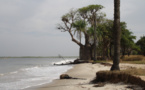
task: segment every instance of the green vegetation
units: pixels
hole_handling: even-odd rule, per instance
[[[80,59],[87,60],[94,59],[94,41],[94,23],[93,18],[94,20],[93,13],[97,13],[96,19],[97,25],[96,31],[97,41],[97,46],[96,53],[97,51],[97,56],[101,56],[103,60],[110,59],[115,55],[113,55],[114,51],[114,31],[113,27],[114,25],[113,20],[106,19],[105,17],[106,15],[99,10],[103,8],[103,6],[99,5],[88,5],[90,6],[83,7],[76,10],[72,10],[68,13],[62,16],[62,20],[63,24],[59,24],[57,28],[63,31],[69,33],[71,37],[73,42],[80,46]],[[121,58],[125,57],[123,56],[126,55],[136,54],[141,50],[140,48],[141,43],[136,45],[134,41],[137,38],[133,34],[128,28],[127,30],[127,25],[125,22],[121,22],[120,24],[121,30],[121,43],[120,41],[121,48],[121,52],[120,52],[122,56]],[[91,13],[93,7],[96,11],[92,12]],[[76,36],[77,38],[74,37]],[[84,44],[82,43],[85,42]]]
[[[127,54],[128,56],[134,51],[138,51],[139,49],[139,47],[135,44],[134,40],[136,39],[136,36],[132,35],[133,33],[127,29],[126,30],[126,26],[127,28],[126,23],[121,23],[122,25],[121,24],[122,28],[121,26],[122,30],[121,41],[121,45],[122,57],[121,58],[125,57],[123,56]]]
[[[99,11],[104,7],[101,5],[88,5],[90,6],[83,7],[76,10],[72,10],[68,13],[64,15],[63,15],[61,19],[63,24],[59,24],[58,27],[58,29],[63,31],[64,32],[68,32],[71,37],[72,41],[78,45],[79,45],[80,49],[80,59],[85,60],[90,60],[94,58],[93,56],[95,55],[93,53],[94,49],[94,45],[97,44],[93,42],[96,42],[94,38],[94,32],[92,31],[95,31],[93,27],[94,27],[95,23],[94,25],[94,19],[96,19],[96,23],[98,24],[102,22],[104,20],[105,14]],[[84,42],[85,42],[83,45],[82,41],[82,36],[84,39],[83,43]],[[75,38],[76,33],[77,31],[77,37],[79,38]],[[96,31],[97,33],[97,28]]]
[[[137,42],[136,44],[138,45],[140,49],[139,54],[141,54],[145,56],[145,36],[142,36]]]
[[[134,58],[134,60],[124,60],[125,55],[127,55],[129,56],[133,54],[141,54],[145,55],[145,38],[144,36],[135,44],[134,40],[136,39],[136,35],[135,37],[132,32],[128,29],[127,28],[127,24],[124,22],[120,22],[120,0],[114,0],[114,20],[110,20],[106,18],[105,19],[106,14],[101,12],[100,10],[104,8],[102,5],[91,5],[77,9],[78,10],[72,10],[68,13],[62,16],[61,20],[63,24],[59,24],[57,28],[62,31],[64,32],[68,32],[71,37],[71,40],[75,43],[80,47],[79,59],[84,60],[96,60],[97,56],[101,57],[101,60],[108,60],[113,59],[113,64],[111,68],[111,70],[119,70],[120,56],[122,60],[122,62],[129,63],[127,62],[140,63],[144,63],[144,60],[140,60],[140,58]],[[77,37],[77,38],[75,37],[76,35]],[[96,61],[99,62],[101,61]]]

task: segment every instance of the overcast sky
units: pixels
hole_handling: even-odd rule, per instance
[[[64,56],[78,56],[79,48],[76,44],[72,42],[70,37],[68,33],[60,32],[60,31],[56,29],[56,25],[61,21],[61,16],[68,12],[69,10],[73,8],[75,9],[83,7],[92,4],[100,4],[104,6],[105,7],[102,11],[106,13],[108,19],[113,19],[113,1],[115,0],[0,0],[0,56],[56,56],[60,54]],[[142,36],[145,34],[145,0],[121,0],[121,21],[125,21],[127,24],[128,29],[132,31],[137,38],[137,40]]]

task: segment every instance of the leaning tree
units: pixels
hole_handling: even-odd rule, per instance
[[[101,22],[102,19],[105,15],[104,14],[100,12],[100,8],[101,9],[104,7],[101,5],[91,5],[81,8],[77,9],[79,10],[72,10],[68,13],[62,16],[61,20],[62,22],[63,23],[58,25],[58,29],[59,29],[65,32],[68,32],[71,37],[72,41],[78,45],[79,45],[80,49],[80,59],[83,60],[90,60],[92,59],[94,55],[93,54],[93,48],[95,44],[93,39],[92,41],[92,34],[89,32],[91,31],[93,26],[94,26],[94,19],[95,18],[96,18],[96,24],[100,22]],[[81,34],[83,34],[84,38],[84,43],[81,42],[81,38],[79,38],[79,40],[74,37],[76,36],[72,33],[76,32],[76,31],[80,33]],[[95,17],[94,18],[94,16],[95,13]]]

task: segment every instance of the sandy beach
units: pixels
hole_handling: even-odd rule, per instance
[[[95,89],[100,90],[132,90],[130,89],[125,87],[129,86],[129,83],[128,85],[121,83],[114,84],[108,83],[104,85],[106,86],[100,87],[94,87],[93,88],[94,84],[90,84],[90,81],[94,79],[96,76],[96,72],[100,71],[101,70],[110,70],[110,66],[105,66],[100,64],[96,64],[86,63],[84,64],[82,64],[74,65],[74,67],[66,72],[65,74],[67,74],[71,76],[72,77],[79,78],[83,78],[81,79],[65,79],[61,80],[59,79],[55,80],[49,84],[44,85],[34,89],[35,88],[31,88],[28,90],[97,90]],[[121,69],[130,68],[128,67],[132,68],[133,66],[138,67],[136,66],[141,66],[138,68],[145,68],[145,66],[144,65],[140,65],[124,64],[120,64],[120,67]],[[139,87],[136,87],[137,90],[143,90]],[[143,77],[142,77],[143,79],[145,78]]]

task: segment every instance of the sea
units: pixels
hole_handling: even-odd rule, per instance
[[[27,90],[25,89],[29,88],[45,84],[52,82],[55,79],[59,79],[60,74],[64,73],[65,72],[73,67],[73,65],[62,65],[58,66],[54,65],[54,63],[57,64],[66,63],[74,61],[77,58],[56,58],[52,57],[54,58],[0,58],[0,90]]]

